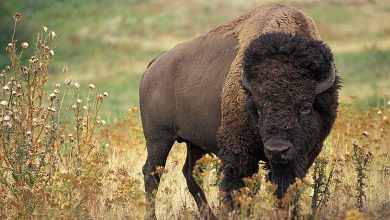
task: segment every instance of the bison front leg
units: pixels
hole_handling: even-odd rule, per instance
[[[223,197],[222,200],[223,205],[229,210],[227,211],[232,211],[235,205],[239,207],[239,204],[233,204],[232,192],[240,189],[245,186],[244,181],[243,183],[243,178],[251,176],[258,171],[258,161],[255,157],[249,156],[245,156],[231,152],[225,150],[225,151],[221,157],[222,162],[222,166],[223,178],[221,182],[221,189]]]
[[[259,135],[254,132],[255,130],[244,124],[237,123],[237,122],[227,123],[219,128],[218,135],[219,157],[222,162],[222,166],[223,178],[221,184],[221,189],[223,197],[222,200],[224,206],[230,211],[233,209],[232,192],[245,186],[243,178],[251,176],[258,171],[259,166],[258,164],[261,153],[260,149],[261,147],[261,142],[252,137],[259,137]]]

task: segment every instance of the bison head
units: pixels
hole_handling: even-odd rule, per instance
[[[247,95],[247,109],[260,136],[258,141],[263,144],[263,150],[266,157],[267,167],[271,170],[269,179],[278,185],[277,195],[282,198],[288,186],[294,182],[296,178],[303,178],[321,149],[323,142],[330,131],[336,116],[338,102],[339,78],[335,73],[332,54],[330,50],[323,42],[299,36],[280,33],[267,33],[253,41],[244,53],[244,64],[240,79]]]

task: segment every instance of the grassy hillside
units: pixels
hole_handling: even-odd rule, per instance
[[[17,10],[25,15],[17,34],[21,41],[28,40],[33,43],[36,36],[28,34],[34,33],[44,25],[56,31],[58,38],[56,53],[56,60],[50,72],[61,80],[69,78],[80,81],[82,84],[93,83],[103,87],[111,94],[110,110],[102,113],[110,121],[118,117],[130,107],[138,105],[138,81],[147,64],[153,57],[183,41],[197,36],[257,6],[270,1],[221,1],[169,0],[165,1],[89,0],[82,1],[74,0],[67,1],[55,0],[51,1],[39,0],[24,1],[20,0],[5,0],[0,7],[1,15],[1,46],[8,42],[3,33],[11,32],[12,26],[11,14]],[[390,6],[389,1],[347,1],[312,1],[296,0],[281,2],[303,9],[315,20],[324,39],[331,47],[335,54],[335,61],[344,83],[344,88],[341,95],[343,103],[358,98],[359,107],[376,106],[381,97],[390,95],[390,21],[388,17]],[[60,74],[64,64],[71,70],[66,74]],[[3,66],[8,61],[2,53],[0,63]]]

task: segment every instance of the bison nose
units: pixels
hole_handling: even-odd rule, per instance
[[[271,138],[271,139],[267,141],[264,145],[265,151],[265,153],[267,157],[271,162],[279,164],[285,164],[289,161],[293,159],[293,150],[291,142],[281,139],[275,139]]]

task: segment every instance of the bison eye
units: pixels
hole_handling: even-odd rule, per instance
[[[302,115],[306,115],[310,113],[312,110],[312,104],[308,104],[304,106],[303,106],[301,110],[300,109],[300,114]]]
[[[257,109],[257,114],[259,118],[261,115],[261,110],[259,109]]]

